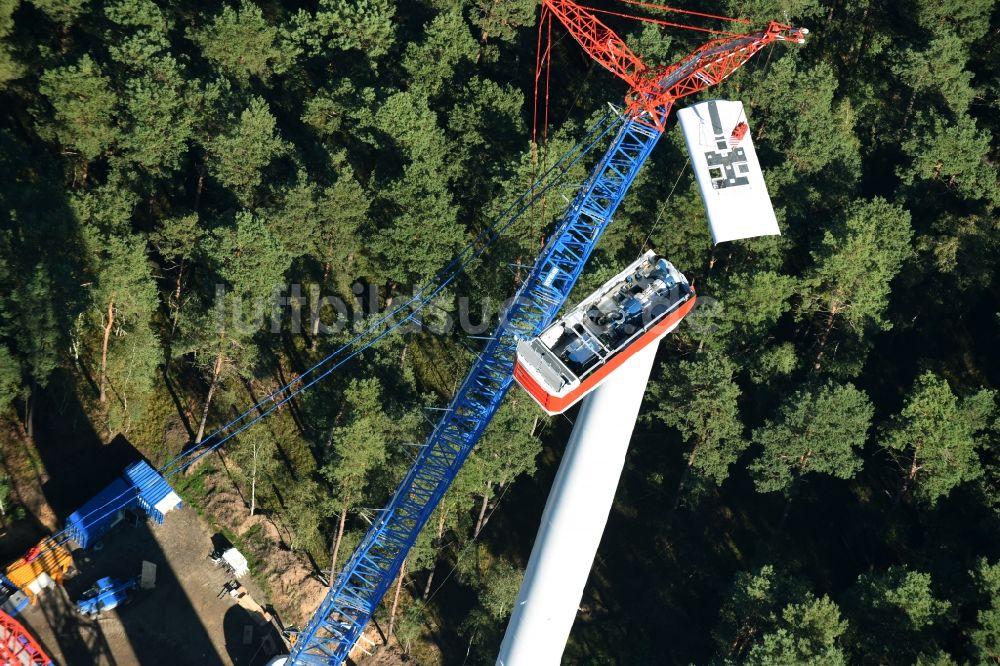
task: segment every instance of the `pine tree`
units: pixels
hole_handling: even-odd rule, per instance
[[[200,443],[205,433],[213,400],[220,383],[229,375],[250,375],[258,360],[259,350],[252,338],[264,328],[267,315],[272,313],[275,293],[280,287],[291,260],[281,239],[277,238],[264,219],[246,212],[237,214],[232,225],[219,228],[202,244],[201,258],[220,280],[214,285],[214,310],[184,319],[180,349],[195,354],[197,366],[207,377],[208,387],[195,440]]]
[[[6,346],[0,345],[0,413],[6,412],[12,403],[22,395],[21,371],[19,362]]]
[[[79,195],[73,201],[76,216],[81,220],[87,262],[94,278],[89,289],[90,305],[88,320],[84,333],[96,381],[100,403],[109,403],[108,430],[128,429],[131,418],[142,411],[143,399],[150,394],[162,356],[160,341],[153,327],[153,318],[159,305],[158,293],[147,251],[147,241],[144,235],[132,233],[130,221],[136,200],[120,188],[117,182]]]
[[[234,445],[227,448],[232,454],[249,488],[249,515],[254,517],[257,506],[258,489],[271,479],[278,465],[275,455],[277,451],[277,445],[275,439],[269,430],[262,428],[254,428],[240,435]]]
[[[31,3],[40,10],[52,20],[62,25],[65,30],[71,25],[87,11],[91,0],[31,0]]]
[[[349,4],[336,0],[320,0],[318,9],[314,15],[300,9],[293,19],[293,36],[303,47],[307,54],[314,56],[327,53],[333,49],[363,51],[368,57],[378,58],[388,52],[394,42],[393,18],[395,9],[388,0],[358,0]]]
[[[848,603],[851,608],[851,633],[849,643],[856,659],[874,663],[899,664],[912,664],[921,654],[928,655],[936,651],[936,645],[940,634],[947,624],[951,603],[934,595],[930,574],[911,570],[904,567],[891,567],[884,572],[861,575],[849,595]]]
[[[718,295],[722,305],[721,316],[716,319],[717,335],[733,348],[744,348],[748,342],[762,339],[783,314],[791,308],[791,299],[798,287],[798,281],[793,277],[770,271],[762,271],[753,273],[737,273],[727,278],[726,287]]]
[[[417,424],[412,414],[400,414],[387,410],[388,397],[384,394],[382,385],[376,377],[351,380],[344,394],[344,406],[340,422],[332,429],[329,440],[330,448],[324,454],[327,460],[322,469],[322,474],[333,486],[334,492],[331,507],[338,517],[337,531],[333,541],[331,562],[336,566],[348,514],[365,496],[369,475],[384,466],[387,460],[389,445],[405,441],[413,436]]]
[[[473,538],[478,537],[488,518],[487,509],[496,492],[504,492],[508,486],[523,475],[532,475],[536,469],[536,460],[541,451],[541,443],[537,436],[541,414],[530,400],[516,395],[502,406],[465,464],[455,483],[456,494],[464,492],[477,495],[480,500],[473,529]]]
[[[429,97],[437,96],[454,77],[456,68],[462,61],[471,62],[476,56],[478,47],[460,10],[458,6],[450,11],[443,12],[433,19],[426,27],[426,34],[422,43],[409,45],[403,63],[408,73],[411,89]]]
[[[982,431],[990,425],[996,412],[995,395],[992,391],[983,390],[960,401],[946,381],[926,371],[916,381],[901,412],[893,417],[880,438],[880,445],[889,451],[898,464],[903,478],[896,502],[912,490],[918,499],[931,504],[948,495],[956,486],[979,476],[981,472],[980,462],[976,451]]]
[[[118,99],[111,87],[111,81],[89,55],[83,55],[77,64],[47,70],[42,74],[39,88],[54,110],[52,127],[57,141],[69,149],[78,153],[86,161],[93,160],[104,153],[118,140],[120,135],[115,125],[115,116]],[[48,124],[47,118],[43,123]]]
[[[743,437],[743,428],[738,406],[741,390],[734,380],[736,365],[721,352],[709,350],[696,356],[693,361],[684,360],[667,369],[665,377],[654,384],[651,390],[653,404],[652,415],[660,421],[677,429],[690,447],[686,455],[687,468],[719,485],[728,477],[730,467],[749,444]]]
[[[818,332],[814,369],[823,368],[834,330],[839,326],[846,329],[848,339],[863,340],[872,330],[888,330],[892,325],[884,316],[888,304],[892,281],[911,252],[910,244],[911,232],[909,214],[901,208],[877,197],[870,202],[860,201],[854,203],[846,210],[842,219],[824,234],[820,245],[812,254],[814,265],[804,280],[805,291],[799,314],[812,320]],[[856,374],[861,359],[841,359],[839,369],[845,373]]]
[[[757,489],[761,492],[789,491],[793,483],[808,473],[824,473],[843,479],[852,478],[862,466],[858,453],[865,442],[874,410],[866,394],[850,384],[840,385],[830,383],[817,389],[796,390],[780,407],[776,419],[769,419],[764,426],[753,431],[752,441],[763,449],[751,466]]]
[[[479,40],[484,46],[489,39],[493,38],[506,42],[513,42],[520,28],[532,25],[536,17],[536,3],[531,0],[474,0],[471,16],[472,23],[480,29]]]
[[[269,23],[258,6],[248,0],[243,0],[238,9],[227,6],[206,27],[190,31],[190,37],[199,47],[204,57],[222,71],[236,79],[240,85],[247,86],[253,77],[267,84],[274,75],[283,73],[296,58],[298,52],[286,39],[279,28]]]
[[[764,635],[748,654],[746,663],[761,666],[782,666],[792,664],[807,664],[817,666],[834,666],[846,664],[848,660],[840,643],[848,625],[846,621],[841,619],[841,613],[837,605],[827,597],[816,598],[808,594],[806,599],[800,603],[790,604],[783,609],[778,628],[774,631]]]
[[[979,130],[973,118],[962,113],[955,121],[947,121],[933,111],[921,114],[910,135],[902,144],[902,150],[909,159],[909,163],[898,167],[897,173],[905,184],[913,185],[937,182],[954,191],[961,197],[971,200],[983,199],[996,205],[1000,200],[1000,188],[997,169],[990,159],[992,136],[988,130]]]
[[[712,632],[718,657],[722,659],[740,659],[748,652],[758,636],[770,634],[779,628],[781,609],[795,600],[805,597],[807,592],[801,581],[776,570],[773,565],[765,565],[753,571],[736,573],[718,615],[718,624]]]
[[[125,85],[122,125],[123,129],[121,142],[125,158],[133,162],[154,176],[164,176],[179,168],[183,157],[188,152],[188,143],[193,137],[196,118],[192,112],[190,98],[186,91],[190,84],[183,69],[173,57],[165,56],[151,61],[143,71],[128,79]]]
[[[243,110],[238,120],[231,118],[232,130],[211,140],[207,147],[209,172],[224,186],[230,189],[245,207],[253,203],[256,190],[265,181],[265,169],[275,160],[289,153],[290,145],[283,140],[278,132],[276,120],[263,99],[256,97],[251,100],[247,108]]]
[[[795,219],[808,220],[815,214],[810,202],[823,200],[822,210],[829,210],[832,199],[846,204],[845,197],[860,175],[860,145],[855,133],[856,113],[850,98],[838,97],[839,82],[831,65],[824,61],[807,68],[800,60],[788,54],[772,63],[766,75],[754,82],[745,105],[762,163],[767,167],[767,182],[772,197],[786,201],[788,214]],[[784,93],[795,89],[796,95],[790,100]],[[786,190],[790,195],[783,199]]]
[[[397,93],[388,99],[379,111],[376,120],[379,126],[394,136],[407,162],[400,177],[387,184],[382,193],[387,206],[383,216],[386,227],[373,241],[372,245],[385,260],[385,271],[388,278],[398,282],[421,282],[446,265],[462,246],[465,234],[457,219],[457,209],[450,195],[448,183],[455,167],[447,161],[447,142],[426,99],[406,93]],[[422,252],[414,253],[413,247],[420,247]]]
[[[973,74],[965,69],[969,56],[966,46],[960,38],[951,32],[943,32],[932,40],[926,49],[907,49],[903,52],[901,62],[894,64],[894,70],[911,90],[901,124],[905,127],[912,117],[918,98],[925,96],[927,102],[936,102],[939,108],[949,109],[956,117],[965,114],[975,94],[971,84]]]
[[[994,663],[1000,660],[1000,563],[991,564],[983,557],[979,562],[977,569],[970,572],[974,580],[977,592],[983,600],[977,612],[977,626],[968,634],[973,650],[979,663]]]
[[[4,88],[9,82],[21,77],[25,69],[16,58],[13,47],[7,40],[14,29],[13,13],[18,7],[20,0],[0,0],[0,89]]]

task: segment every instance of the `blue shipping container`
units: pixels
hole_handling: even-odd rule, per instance
[[[69,516],[66,527],[66,531],[80,547],[86,548],[101,537],[121,519],[123,510],[133,505],[137,498],[137,492],[131,483],[119,477],[80,509]]]
[[[171,499],[167,506],[159,507],[165,511],[176,508],[180,505],[180,499],[174,492],[164,478],[144,460],[126,467],[123,477],[135,488],[138,495],[137,505],[158,523],[162,524],[164,520],[163,513],[156,507],[166,498],[170,497]]]

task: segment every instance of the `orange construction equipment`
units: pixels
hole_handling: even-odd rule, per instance
[[[50,537],[46,537],[29,551],[27,555],[8,566],[5,572],[8,578],[24,592],[34,604],[37,593],[55,583],[62,583],[67,573],[74,569],[74,562],[70,551],[63,545],[57,543]]]

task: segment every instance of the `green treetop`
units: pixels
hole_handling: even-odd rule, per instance
[[[150,60],[147,67],[128,79],[125,84],[122,144],[125,158],[133,162],[154,176],[163,176],[179,168],[188,148],[188,142],[192,137],[197,119],[190,108],[189,76],[171,55]]]
[[[327,53],[333,49],[342,50],[356,49],[363,50],[370,58],[377,58],[385,54],[394,43],[394,33],[393,18],[396,10],[388,0],[360,0],[348,3],[338,0],[320,0],[318,9],[314,15],[301,9],[293,18],[293,36],[310,56],[316,56]]]
[[[426,27],[426,33],[423,43],[411,44],[407,49],[403,62],[408,74],[410,89],[431,97],[440,93],[454,76],[456,66],[464,60],[471,62],[475,57],[478,46],[472,36],[460,10],[456,8],[437,15]]]
[[[794,600],[802,599],[808,593],[801,581],[778,571],[771,565],[765,565],[751,572],[740,571],[736,574],[718,616],[718,623],[713,632],[717,655],[723,659],[739,659],[744,657],[758,636],[774,632],[780,627],[780,610]]]
[[[13,31],[14,27],[13,14],[21,0],[0,0],[0,89],[6,86],[9,81],[19,78],[24,73],[24,68],[15,58],[12,46],[5,40]]]
[[[480,29],[480,42],[484,44],[492,38],[507,42],[513,42],[520,28],[533,25],[536,18],[536,11],[537,3],[532,0],[474,0],[472,4],[471,19],[474,25]]]
[[[912,489],[917,498],[931,504],[950,493],[957,485],[977,477],[982,472],[976,450],[981,432],[989,426],[996,411],[993,392],[984,390],[961,400],[954,394],[947,381],[926,371],[916,381],[908,396],[903,410],[892,418],[880,438],[880,444],[892,454],[900,468],[903,479],[899,498]]]
[[[957,36],[949,32],[944,32],[932,40],[926,49],[907,48],[902,54],[898,62],[894,63],[893,69],[911,90],[903,118],[904,125],[909,121],[918,99],[923,95],[927,95],[927,100],[936,102],[940,108],[949,109],[957,116],[964,115],[975,95],[971,83],[973,76],[966,68],[969,56],[966,44]]]
[[[840,643],[849,623],[842,619],[839,607],[826,596],[817,598],[809,594],[804,601],[787,605],[782,611],[777,629],[764,635],[750,650],[745,663],[757,666],[788,666],[792,665],[827,666],[839,666],[849,662]]]
[[[798,286],[798,282],[794,277],[771,271],[735,274],[727,279],[725,287],[717,293],[723,307],[715,321],[718,328],[717,334],[732,348],[741,349],[753,341],[758,341],[765,337],[768,331],[791,306],[790,301]]]
[[[861,468],[858,452],[864,444],[874,411],[867,395],[852,385],[838,385],[830,383],[818,389],[800,390],[789,396],[781,406],[775,419],[769,419],[764,426],[754,430],[752,440],[763,449],[751,467],[757,488],[761,492],[787,491],[798,478],[810,472],[829,474],[838,478],[849,479]]]
[[[879,197],[871,201],[857,201],[849,206],[840,220],[825,232],[818,248],[812,253],[814,265],[805,277],[800,316],[812,319],[818,332],[816,347],[815,368],[821,368],[834,329],[839,326],[845,329],[849,338],[859,339],[872,330],[887,330],[892,326],[884,316],[889,300],[891,282],[911,253],[910,239],[912,234],[909,213]],[[855,365],[848,368],[853,374],[858,369]]]
[[[977,612],[977,625],[972,631],[969,637],[974,653],[977,657],[979,663],[1000,663],[1000,563],[991,564],[983,557],[979,562],[976,570],[970,572],[974,580],[976,589],[983,601]]]
[[[741,392],[733,377],[737,369],[734,363],[721,352],[710,350],[697,355],[693,361],[685,360],[667,367],[665,377],[653,385],[651,395],[655,406],[652,412],[655,418],[677,429],[688,444],[687,465],[700,475],[720,485],[728,476],[729,469],[749,443],[744,438],[738,406],[738,400]]]
[[[861,575],[849,595],[845,607],[850,606],[852,620],[849,641],[856,660],[864,663],[911,664],[922,654],[927,655],[935,652],[939,633],[947,621],[951,603],[935,596],[932,589],[932,581],[929,574],[895,566],[883,572]]]
[[[432,275],[447,263],[463,244],[465,233],[457,218],[457,208],[453,202],[448,186],[456,166],[449,162],[447,139],[437,126],[436,117],[425,98],[408,93],[396,93],[378,111],[376,119],[378,126],[394,137],[407,161],[401,176],[389,182],[382,192],[386,206],[383,215],[384,231],[373,239],[373,246],[386,260],[385,272],[389,279],[401,282],[422,280]]]
[[[237,10],[227,5],[206,27],[190,31],[190,37],[199,47],[204,57],[225,73],[234,78],[242,85],[247,85],[252,77],[267,83],[273,75],[283,73],[297,56],[297,50],[284,37],[280,29],[268,22],[260,8],[252,2],[243,0]]]
[[[253,98],[247,108],[243,110],[238,120],[232,119],[233,124],[230,131],[211,140],[207,146],[209,171],[220,183],[231,190],[245,206],[254,201],[254,193],[264,180],[266,167],[276,159],[289,153],[291,147],[280,136],[275,118],[262,98]]]
[[[53,127],[57,140],[68,149],[78,152],[85,160],[90,161],[101,155],[120,138],[114,122],[118,99],[111,87],[111,81],[89,55],[83,55],[77,64],[61,67],[44,72],[41,77],[40,90],[54,108]]]
[[[939,182],[962,197],[971,200],[983,199],[995,204],[1000,202],[1000,187],[998,183],[998,169],[990,159],[992,136],[988,130],[979,130],[973,117],[963,114],[954,121],[947,120],[932,111],[920,115],[918,121],[914,123],[910,137],[903,141],[902,148],[910,163],[897,167],[897,173],[904,183],[912,185]]]
[[[22,381],[20,363],[5,345],[0,345],[0,413],[5,412],[12,403],[22,395]]]
[[[162,348],[152,320],[159,305],[158,292],[147,253],[147,241],[143,235],[129,233],[128,222],[135,200],[121,194],[116,188],[108,186],[79,196],[74,201],[77,214],[82,223],[88,264],[94,278],[89,290],[91,303],[84,332],[86,347],[92,349],[100,402],[106,402],[110,393],[116,398],[110,402],[109,431],[127,428],[129,416],[141,407],[141,397],[148,396],[155,380],[157,366],[162,362]]]
[[[969,44],[986,35],[990,25],[990,15],[995,9],[995,3],[990,0],[917,0],[914,4],[914,14],[921,27],[930,35],[938,35],[947,30],[952,32]]]

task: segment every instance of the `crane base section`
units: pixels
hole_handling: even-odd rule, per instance
[[[7,614],[0,610],[0,662],[6,666],[53,666],[53,662],[41,648],[37,642],[25,629],[22,625]]]

